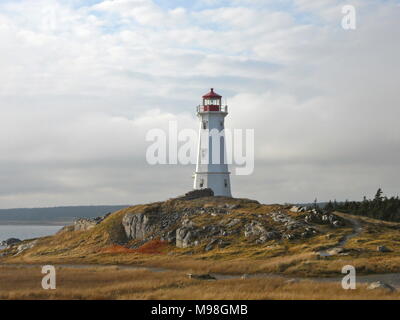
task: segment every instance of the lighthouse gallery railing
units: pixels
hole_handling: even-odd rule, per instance
[[[227,105],[223,106],[213,105],[198,105],[197,108],[197,112],[221,112],[228,113],[228,107]]]

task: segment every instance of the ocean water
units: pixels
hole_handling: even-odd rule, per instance
[[[52,226],[46,225],[48,226],[34,225],[0,225],[0,242],[9,238],[17,238],[21,240],[29,239],[44,236],[50,235],[55,233],[64,226]]]

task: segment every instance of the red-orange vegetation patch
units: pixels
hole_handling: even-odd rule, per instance
[[[153,240],[144,244],[136,250],[136,252],[144,254],[161,254],[165,253],[165,249],[167,248],[168,244],[168,242],[166,241],[157,240]]]

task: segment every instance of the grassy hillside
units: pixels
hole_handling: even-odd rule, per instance
[[[369,273],[400,272],[400,224],[384,222],[371,219],[341,214],[344,219],[357,219],[362,227],[362,231],[346,243],[344,253],[326,257],[316,254],[321,250],[336,246],[343,237],[353,232],[352,226],[348,224],[341,228],[334,228],[324,225],[315,225],[319,232],[314,236],[306,239],[284,240],[271,240],[259,245],[244,236],[242,232],[225,237],[229,240],[229,245],[223,248],[218,248],[208,251],[204,250],[204,243],[188,248],[178,248],[173,244],[155,239],[136,249],[130,248],[135,241],[127,239],[121,223],[125,214],[142,212],[156,208],[172,212],[186,208],[215,207],[228,204],[239,206],[230,212],[229,219],[238,219],[242,222],[234,227],[242,230],[244,224],[257,218],[272,226],[277,223],[271,220],[270,213],[279,210],[288,214],[295,219],[303,219],[303,213],[293,213],[287,210],[291,207],[278,205],[264,205],[250,200],[213,197],[187,201],[173,199],[163,202],[133,206],[116,211],[90,231],[74,231],[70,227],[55,235],[39,239],[34,247],[15,256],[16,248],[6,250],[7,255],[0,258],[0,263],[105,264],[123,264],[160,267],[191,272],[244,273],[268,272],[306,276],[335,275],[341,274],[342,267],[347,264],[354,265],[359,273]],[[214,216],[207,213],[200,213],[192,219],[200,226],[217,224],[228,218],[226,215]],[[378,245],[384,245],[390,248],[391,252],[383,253],[376,250]]]

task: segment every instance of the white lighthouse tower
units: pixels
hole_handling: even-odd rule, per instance
[[[228,170],[228,165],[225,160],[226,146],[225,147],[224,119],[228,113],[228,109],[227,105],[223,106],[221,102],[221,96],[214,92],[212,87],[211,91],[203,96],[203,103],[197,107],[197,115],[200,121],[198,151],[196,170],[194,177],[194,189],[212,188],[215,196],[222,196],[231,197],[230,174]],[[218,141],[213,137],[218,135]]]

